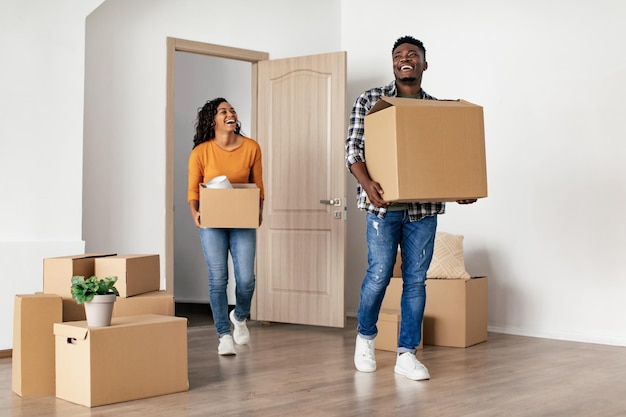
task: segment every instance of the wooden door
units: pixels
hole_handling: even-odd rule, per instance
[[[262,147],[266,195],[263,226],[258,230],[256,298],[251,317],[256,320],[336,327],[345,327],[344,294],[346,212],[344,151],[346,118],[345,114],[346,52],[334,53],[258,62],[257,139]]]

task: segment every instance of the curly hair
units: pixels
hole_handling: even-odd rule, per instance
[[[397,39],[394,44],[392,50],[392,54],[399,45],[406,43],[411,44],[416,46],[422,50],[424,57],[424,61],[426,58],[426,50],[424,46],[423,42],[411,36],[406,35],[408,36],[403,36]]]
[[[204,142],[211,140],[215,138],[214,119],[217,113],[218,106],[224,102],[228,102],[225,98],[219,97],[208,101],[200,108],[199,107],[195,128],[196,132],[193,141],[194,145],[193,148]],[[241,130],[241,124],[238,120],[235,130],[235,134],[240,134]]]

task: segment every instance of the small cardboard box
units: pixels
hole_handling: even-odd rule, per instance
[[[12,391],[23,397],[55,395],[55,357],[53,325],[62,320],[62,302],[60,296],[53,294],[45,294],[40,293],[28,295],[16,295],[14,303],[14,322],[12,360]]]
[[[143,255],[141,254],[126,254],[95,259],[95,273],[98,278],[103,278],[109,276],[118,276],[115,286],[122,298],[160,290],[160,262],[158,254]]]
[[[401,305],[401,301],[402,289],[403,281],[401,277],[392,277],[388,286],[384,297],[382,303],[381,309],[386,309],[399,310]]]
[[[400,329],[401,314],[400,309],[381,308],[377,324],[378,332],[375,342],[375,349],[387,351],[396,352],[398,345],[398,340]],[[423,330],[420,344],[416,349],[423,349]]]
[[[55,323],[54,328],[56,348],[56,397],[78,404],[91,407],[184,391],[188,391],[187,318],[153,315],[138,315],[114,318],[110,327],[89,328],[85,321],[64,323]]]
[[[427,300],[424,316],[423,330],[424,334],[424,343],[428,345],[455,347],[468,347],[487,340],[488,312],[488,284],[487,277],[477,277],[468,279],[428,279],[426,284]]]
[[[71,278],[74,276],[83,276],[87,278],[95,275],[94,264],[95,258],[111,256],[116,254],[81,254],[77,255],[73,255],[50,258],[43,259],[43,292],[47,294],[56,294],[64,297],[71,298]]]
[[[371,178],[380,183],[384,191],[384,198],[388,201],[451,201],[487,197],[487,189],[483,111],[482,107],[466,101],[422,100],[392,97],[381,97],[365,117],[366,145],[365,149],[367,168]]]
[[[146,314],[153,314],[175,316],[175,300],[173,295],[169,294],[165,290],[160,290],[125,298],[117,297],[114,306],[113,313],[113,317],[119,317]],[[83,304],[77,304],[75,300],[63,298],[63,322],[86,320],[85,310]]]
[[[206,228],[259,228],[260,190],[255,184],[232,184],[233,189],[222,189],[206,188],[200,185],[200,219],[201,227]]]

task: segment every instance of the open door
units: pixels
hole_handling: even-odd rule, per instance
[[[345,327],[344,296],[346,214],[344,148],[345,128],[346,52],[326,54],[258,62],[257,139],[262,147],[266,195],[263,226],[258,230],[256,304],[251,317],[256,320],[336,327]]]

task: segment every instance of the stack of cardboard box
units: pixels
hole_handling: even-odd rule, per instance
[[[20,396],[41,396],[50,395],[87,406],[94,406],[187,390],[187,319],[174,316],[174,296],[160,289],[160,274],[159,255],[83,254],[44,259],[43,272],[43,293],[15,296],[12,390]],[[86,325],[84,305],[78,305],[71,296],[71,277],[76,276],[118,276],[116,287],[120,293],[115,302],[111,327],[91,328]],[[169,357],[166,364],[159,363],[161,357]],[[106,370],[99,368],[102,361]]]
[[[487,324],[488,320],[487,301],[487,277],[475,277],[467,279],[427,279],[426,284],[427,299],[422,328],[422,343],[428,345],[455,347],[468,347],[487,340]],[[392,277],[383,301],[383,306],[378,324],[379,332],[376,342],[376,349],[396,351],[399,328],[400,302],[402,292],[401,261],[400,250],[398,256]],[[388,326],[393,320],[397,320],[397,326]]]

